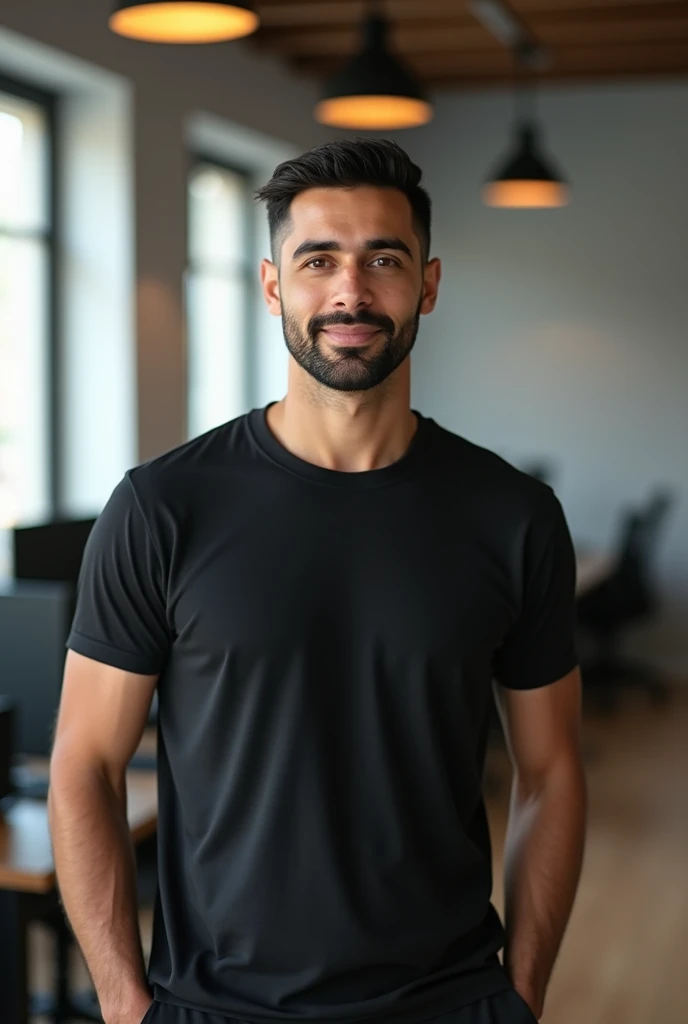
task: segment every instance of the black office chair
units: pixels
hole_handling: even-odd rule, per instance
[[[582,666],[584,689],[597,697],[597,703],[602,710],[613,710],[617,705],[622,686],[634,685],[647,691],[653,703],[662,704],[669,698],[670,688],[658,672],[648,667],[622,658],[620,651],[623,634],[628,628],[647,620],[657,612],[659,602],[653,578],[653,563],[661,531],[674,500],[674,493],[662,488],[656,491],[644,509],[627,511],[623,513],[616,565],[613,574],[580,598],[577,605],[579,627],[595,640],[597,647],[596,657]]]

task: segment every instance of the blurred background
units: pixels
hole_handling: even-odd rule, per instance
[[[579,641],[584,681],[584,749],[590,789],[589,837],[579,895],[551,982],[543,1020],[566,1024],[680,1024],[688,1019],[685,961],[688,950],[688,627],[688,257],[688,2],[677,0],[237,0],[231,3],[121,3],[104,0],[2,0],[0,21],[0,1000],[7,1024],[99,1019],[84,966],[59,912],[45,810],[47,766],[80,558],[92,523],[125,470],[285,392],[287,357],[279,321],[267,315],[259,289],[258,263],[269,251],[265,211],[252,197],[279,163],[335,136],[393,137],[422,168],[434,207],[432,252],[445,265],[438,309],[423,321],[413,356],[413,407],[551,484],[564,506],[578,556]],[[130,773],[130,820],[139,862],[142,937],[147,950],[155,889],[155,709]],[[511,767],[495,714],[485,782],[494,845],[495,905],[502,911],[502,845],[508,810]]]

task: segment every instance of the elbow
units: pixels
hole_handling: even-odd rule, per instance
[[[529,803],[550,795],[569,800],[575,800],[587,807],[588,793],[587,780],[582,757],[579,750],[557,758],[537,772],[531,772],[515,769],[513,779],[513,793],[520,803]]]
[[[92,752],[80,750],[63,740],[54,745],[50,761],[48,798],[47,803],[48,820],[51,827],[61,808],[87,798],[90,793],[98,792],[103,797],[113,796],[120,803],[126,800],[126,766],[114,766]]]

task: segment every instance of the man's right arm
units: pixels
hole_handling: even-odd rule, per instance
[[[92,976],[106,1024],[140,1024],[152,1000],[146,977],[138,923],[135,856],[127,819],[125,771],[143,735],[158,675],[138,675],[93,660],[69,650],[66,661],[63,688],[50,767],[48,810],[58,883],[64,907]]]

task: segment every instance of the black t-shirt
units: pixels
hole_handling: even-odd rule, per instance
[[[491,843],[481,789],[493,679],[522,690],[552,683],[577,666],[573,639],[575,560],[561,505],[550,488],[422,415],[407,454],[389,467],[354,474],[320,468],[289,453],[269,431],[264,409],[257,409],[125,473],[87,541],[69,647],[93,659],[136,673],[159,674],[159,887],[148,977],[158,1000],[247,1020],[357,1021],[369,1018],[416,1022],[512,987],[498,956],[506,935],[492,902]]]

